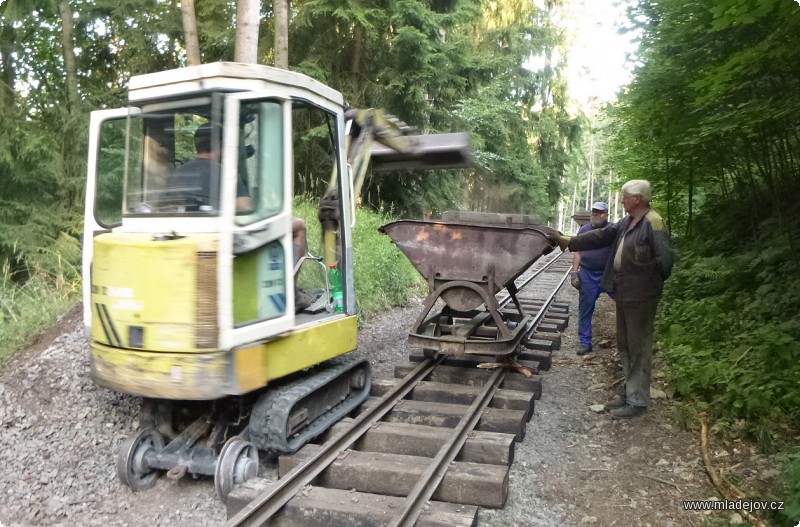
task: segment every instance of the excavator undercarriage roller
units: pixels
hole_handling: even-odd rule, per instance
[[[366,359],[348,355],[333,359],[304,372],[302,378],[267,388],[257,399],[250,413],[249,422],[243,417],[241,399],[232,398],[219,403],[215,410],[201,413],[178,433],[174,427],[174,415],[183,413],[166,402],[154,411],[152,402],[146,402],[144,412],[148,417],[145,428],[124,441],[117,457],[117,474],[122,483],[137,491],[152,487],[163,470],[170,479],[180,479],[188,473],[195,475],[214,475],[216,492],[224,501],[235,486],[256,476],[259,468],[258,450],[274,453],[293,453],[351,412],[368,397],[371,385],[371,368]],[[163,430],[168,430],[172,436],[165,442]]]

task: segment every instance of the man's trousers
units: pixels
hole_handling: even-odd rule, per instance
[[[657,306],[659,298],[650,299],[642,301],[626,301],[618,296],[616,304],[617,347],[621,358],[622,366],[625,377],[625,394],[627,404],[636,406],[647,407],[650,401],[650,392],[651,372],[654,342],[654,325]]]
[[[580,286],[579,293],[579,311],[578,328],[579,344],[582,346],[592,346],[592,320],[596,302],[600,295],[603,291],[600,286],[600,281],[603,274],[603,270],[597,271],[591,270],[581,267],[579,270]]]

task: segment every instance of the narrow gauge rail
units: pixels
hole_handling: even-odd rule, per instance
[[[517,296],[524,309],[537,311],[527,328],[523,348],[512,368],[486,363],[494,357],[468,355],[431,357],[421,351],[411,353],[409,364],[396,367],[394,375],[403,377],[400,381],[374,381],[372,394],[376,396],[356,418],[334,427],[323,445],[308,445],[292,456],[280,457],[280,480],[272,483],[257,478],[237,487],[217,488],[228,508],[228,526],[283,525],[345,525],[354,522],[354,515],[361,515],[359,525],[475,525],[479,506],[502,508],[507,495],[508,469],[513,459],[513,444],[524,436],[524,429],[533,412],[533,401],[541,394],[541,381],[532,374],[549,368],[551,351],[560,345],[560,335],[568,321],[568,308],[553,301],[568,276],[570,264],[560,253],[537,263],[517,279]],[[326,470],[362,453],[349,449],[380,441],[376,430],[393,428],[404,440],[385,440],[392,435],[387,429],[383,446],[373,449],[384,454],[352,460],[351,467],[339,470],[362,481],[338,481],[323,489]],[[424,470],[417,467],[411,476],[415,483],[409,488],[404,466],[420,459],[419,455],[431,458]],[[536,279],[540,291],[546,289],[546,298],[535,298],[527,293]],[[355,467],[371,464],[378,466],[374,475],[365,475]],[[307,502],[279,515],[294,497]],[[435,402],[448,392],[443,398],[462,403],[454,416],[452,404]],[[497,301],[501,308],[514,310],[509,295]],[[460,464],[466,467],[448,481],[447,471]],[[389,489],[401,480],[405,480],[406,490]],[[406,415],[392,420],[393,413]],[[486,417],[493,412],[497,418]]]

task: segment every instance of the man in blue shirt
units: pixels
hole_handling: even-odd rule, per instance
[[[572,266],[571,283],[579,292],[579,321],[578,326],[579,344],[577,355],[581,356],[592,353],[592,320],[596,302],[603,290],[600,284],[611,248],[605,247],[600,249],[590,250],[574,253]],[[591,230],[604,228],[608,223],[608,205],[604,202],[595,202],[592,207],[590,222],[579,229],[578,234],[582,234]]]

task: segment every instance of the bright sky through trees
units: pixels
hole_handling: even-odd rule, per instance
[[[618,89],[629,82],[631,77],[630,65],[626,65],[626,55],[636,50],[632,34],[620,34],[618,29],[625,24],[626,7],[631,0],[572,0],[569,12],[566,16],[573,39],[568,58],[568,78],[572,96],[584,106],[591,106],[594,98],[598,102],[607,102],[615,99]]]

